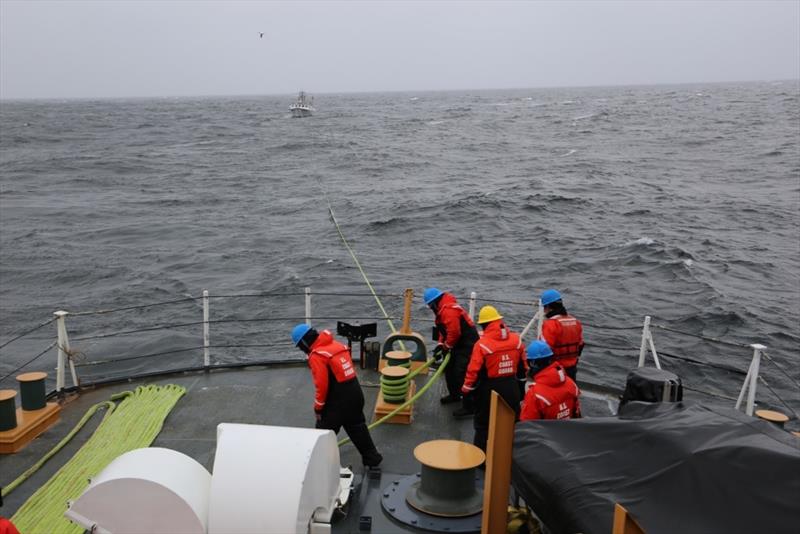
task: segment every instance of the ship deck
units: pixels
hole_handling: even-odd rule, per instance
[[[303,364],[286,366],[250,367],[229,370],[199,371],[124,382],[86,389],[63,406],[60,421],[16,454],[0,455],[1,484],[8,484],[35,463],[64,437],[92,405],[108,399],[112,394],[147,384],[176,384],[186,388],[186,392],[173,409],[153,445],[172,449],[191,456],[212,473],[216,442],[216,427],[220,422],[303,427],[313,428],[313,388],[308,370]],[[382,424],[372,431],[373,439],[384,457],[380,484],[369,484],[378,495],[381,488],[398,476],[416,473],[420,467],[413,455],[414,446],[432,439],[453,439],[472,443],[472,419],[458,420],[450,415],[456,405],[442,406],[438,400],[445,388],[443,378],[415,403],[412,425]],[[4,499],[1,515],[10,516],[86,442],[103,417],[99,412],[71,441],[39,470]],[[353,509],[337,530],[357,530],[358,515],[373,516],[373,531],[410,531],[390,521],[382,512],[377,498],[363,498],[358,510]],[[605,392],[594,392],[583,384],[584,394],[581,399],[584,416],[610,415],[609,395]],[[365,414],[370,422],[377,394],[378,373],[360,369],[359,375],[366,401]],[[358,452],[348,443],[340,449],[342,466],[352,466],[358,483],[363,470]],[[384,530],[374,530],[381,524]],[[342,429],[339,438],[346,436]]]

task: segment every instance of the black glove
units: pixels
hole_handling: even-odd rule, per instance
[[[441,343],[434,348],[432,355],[434,360],[434,363],[438,364],[442,362],[444,355],[444,347]]]

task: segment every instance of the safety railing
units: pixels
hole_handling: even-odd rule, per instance
[[[800,384],[794,379],[776,362],[767,356],[765,345],[758,343],[746,344],[734,343],[715,338],[682,331],[660,325],[651,325],[651,316],[645,316],[643,324],[639,352],[638,368],[646,365],[647,355],[650,354],[656,368],[661,369],[661,364],[652,333],[652,326],[681,335],[696,337],[709,342],[740,348],[750,348],[754,351],[746,373],[732,367],[712,364],[691,358],[674,355],[668,355],[672,358],[738,373],[745,375],[739,395],[735,400],[735,409],[740,410],[746,392],[747,402],[745,408],[745,414],[753,416],[757,389],[759,382],[763,383],[783,405],[787,409],[794,414],[795,418],[800,418],[795,410],[785,402],[783,398],[774,391],[760,374],[760,363],[763,355],[773,363],[777,369],[795,385],[800,393]],[[536,307],[536,311],[528,323],[523,327],[520,335],[524,339],[531,328],[536,325],[536,339],[541,338],[542,325],[545,319],[543,307],[540,299],[535,303],[492,299],[481,299],[482,302]],[[476,292],[471,292],[469,298],[469,315],[474,320],[478,298]],[[610,330],[631,330],[639,327],[616,327],[592,325],[594,328]],[[613,347],[618,350],[627,350],[633,347]]]
[[[50,325],[55,322],[57,339],[13,371],[0,378],[1,382],[32,363],[55,347],[57,356],[55,389],[58,393],[67,387],[67,380],[71,378],[72,386],[79,386],[78,367],[90,366],[196,351],[202,352],[202,368],[212,367],[212,349],[251,348],[271,348],[287,346],[254,343],[212,344],[212,325],[263,322],[307,322],[327,320],[390,321],[398,318],[385,313],[381,316],[346,315],[337,310],[337,315],[314,315],[312,296],[375,298],[376,293],[334,292],[313,292],[309,286],[301,292],[210,295],[205,289],[200,296],[141,305],[74,313],[61,310],[54,312],[53,318],[0,344],[1,349]],[[752,416],[759,382],[765,385],[797,417],[796,412],[772,389],[762,376],[762,355],[800,389],[800,385],[776,362],[769,357],[763,344],[740,344],[678,330],[666,326],[653,324],[650,316],[645,316],[643,326],[608,326],[583,324],[599,330],[641,330],[638,363],[639,367],[646,365],[649,354],[657,368],[661,369],[661,360],[653,335],[654,328],[682,335],[698,337],[707,341],[735,347],[753,349],[752,359],[746,372],[733,367],[716,364],[678,355],[665,353],[661,355],[699,365],[709,366],[744,375],[742,386],[737,398],[720,396],[725,399],[735,400],[735,409],[740,409],[746,396],[745,412]],[[201,326],[202,344],[112,359],[76,362],[79,351],[73,350],[71,341],[82,342],[130,334],[187,328]],[[92,335],[76,335],[71,340],[68,333],[67,318],[105,315],[126,311],[179,304],[189,302],[200,302],[202,311],[202,320],[157,325]],[[215,299],[233,299],[289,297],[303,296],[303,316],[275,316],[255,318],[211,319],[211,301]],[[477,297],[477,292],[470,292],[468,299],[468,312],[474,319],[478,302],[533,309],[533,315],[520,330],[523,339],[539,338],[545,317],[540,301],[529,302]],[[635,346],[614,346],[594,345],[612,351],[633,351]],[[398,292],[377,295],[402,299],[402,294]]]
[[[330,320],[373,321],[399,318],[392,316],[376,316],[353,313],[342,313],[338,306],[335,314],[313,313],[311,305],[313,296],[362,297],[373,297],[373,293],[341,292],[313,292],[309,286],[301,292],[261,293],[212,295],[205,289],[200,296],[139,305],[79,312],[55,311],[52,319],[12,337],[0,345],[0,349],[25,338],[36,340],[42,337],[31,338],[53,322],[56,326],[56,340],[50,343],[33,357],[0,377],[2,383],[44,356],[52,349],[56,349],[55,391],[60,392],[69,386],[70,379],[73,386],[79,386],[78,368],[103,365],[196,351],[202,351],[202,367],[209,368],[212,364],[212,349],[253,348],[286,348],[287,344],[240,343],[230,344],[221,343],[213,344],[213,325],[262,323],[303,322]],[[147,353],[137,353],[129,356],[88,361],[79,361],[85,354],[84,350],[75,350],[76,346],[83,346],[101,340],[134,334],[140,334],[198,328],[202,330],[202,343],[194,343],[189,346]],[[202,311],[202,320],[145,325],[138,328],[128,328],[129,323],[125,323],[125,327],[107,331],[75,334],[74,330],[68,328],[68,318],[84,318],[94,316],[102,316],[157,307],[176,306],[183,303],[200,303]],[[305,305],[304,313],[254,318],[212,319],[212,299],[265,299],[303,296]],[[385,297],[403,298],[400,292],[379,295]]]

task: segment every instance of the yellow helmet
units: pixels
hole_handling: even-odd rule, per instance
[[[499,313],[496,308],[490,305],[486,305],[481,308],[479,314],[478,323],[483,324],[491,322],[503,318]]]

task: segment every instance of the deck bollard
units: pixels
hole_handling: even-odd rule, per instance
[[[767,421],[773,424],[782,429],[784,428],[784,423],[789,422],[789,417],[783,413],[772,410],[765,409],[755,410],[755,415],[759,418],[763,420]]]
[[[13,429],[17,427],[16,415],[15,398],[18,393],[14,390],[0,390],[0,431],[5,431]]]
[[[42,409],[46,406],[46,393],[45,380],[48,374],[44,372],[29,372],[17,376],[16,379],[20,383],[21,403],[22,409],[26,411],[30,411]]]

